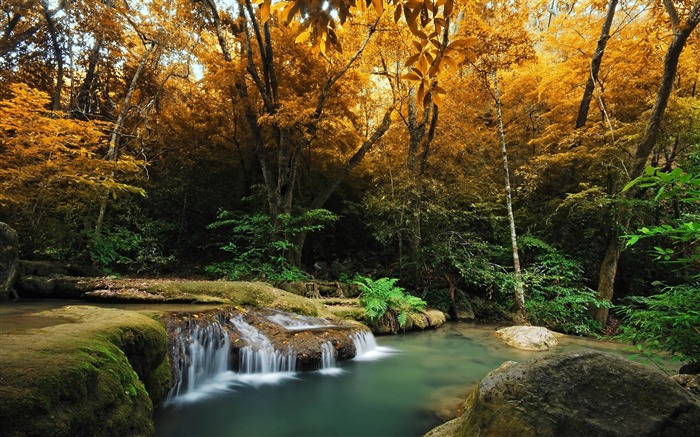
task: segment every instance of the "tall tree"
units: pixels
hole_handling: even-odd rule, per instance
[[[679,14],[679,10],[672,0],[663,0],[664,7],[670,21],[673,36],[665,55],[663,64],[664,68],[654,104],[650,114],[643,134],[635,150],[632,165],[629,171],[630,178],[634,179],[642,175],[654,148],[657,144],[665,111],[672,92],[680,57],[688,39],[700,21],[700,0],[693,3],[681,4],[681,11],[687,11],[687,15],[683,17]],[[608,244],[604,257],[601,263],[597,290],[599,299],[608,301],[612,300],[614,292],[614,284],[619,260],[623,245],[617,232],[613,232]],[[630,218],[628,209],[623,207],[618,210],[616,220],[619,226],[625,227],[629,224]],[[608,308],[596,308],[593,315],[597,321],[604,325],[607,320]],[[631,189],[624,192],[622,197],[626,200],[634,198],[638,194],[638,189]]]

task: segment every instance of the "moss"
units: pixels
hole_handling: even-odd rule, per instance
[[[316,316],[323,314],[323,306],[319,301],[305,298],[276,288],[268,284],[260,282],[200,281],[113,279],[101,278],[102,279],[85,282],[81,286],[87,297],[98,300],[156,302],[218,303],[245,306],[277,308],[281,310],[294,312],[305,315]]]
[[[154,405],[156,405],[165,399],[172,385],[172,375],[169,357],[166,356],[166,359],[154,370],[147,375],[142,379],[146,389]]]
[[[148,316],[134,312],[81,306],[64,308],[42,313],[42,316],[63,318],[72,321],[39,329],[13,332],[3,336],[0,351],[0,420],[3,435],[38,435],[43,434],[61,436],[90,435],[152,435],[154,431],[152,420],[153,405],[143,381],[147,381],[154,392],[162,397],[163,386],[169,386],[169,377],[163,377],[167,339],[163,327]]]

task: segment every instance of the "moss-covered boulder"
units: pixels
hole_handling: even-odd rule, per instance
[[[165,395],[170,385],[170,371],[166,360],[167,342],[166,334],[162,325],[148,316],[137,312],[82,306],[70,306],[40,314],[45,317],[56,318],[56,324],[42,328],[3,332],[0,344],[0,424],[2,435],[25,436],[33,435],[76,436],[152,435],[154,431],[152,420],[153,403],[148,393],[156,399]]]
[[[7,224],[0,222],[0,301],[6,299],[12,291],[18,263],[18,236],[16,231]]]
[[[509,362],[487,375],[472,392],[465,403],[463,415],[431,431],[426,435],[432,437],[501,436],[505,437],[552,436],[582,437],[595,436],[623,437],[658,436],[683,436],[700,435],[700,400],[659,371],[615,356],[593,351],[580,351],[534,359],[521,363]]]

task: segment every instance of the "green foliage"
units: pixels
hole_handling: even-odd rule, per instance
[[[169,233],[174,230],[175,225],[161,220],[145,219],[129,211],[120,217],[120,225],[106,226],[102,233],[98,235],[90,232],[88,236],[90,241],[88,249],[91,260],[105,273],[113,274],[119,265],[133,271],[139,272],[164,266],[175,259],[174,254],[167,254],[168,250],[166,246]]]
[[[270,216],[263,214],[245,214],[237,217],[226,211],[220,211],[217,221],[209,225],[209,229],[231,227],[232,240],[220,248],[231,254],[232,259],[210,265],[205,269],[209,274],[221,275],[231,280],[254,279],[266,280],[277,282],[307,280],[308,275],[288,260],[290,253],[298,249],[291,240],[301,233],[317,231],[323,228],[325,224],[335,221],[338,217],[329,211],[321,209],[307,211],[297,216],[286,214],[278,215],[275,223]]]
[[[380,278],[376,280],[366,277],[358,275],[355,279],[354,283],[360,287],[362,294],[360,298],[360,302],[364,308],[367,316],[371,320],[376,320],[381,318],[387,311],[391,311],[397,314],[397,318],[400,326],[404,326],[410,313],[424,310],[426,306],[426,302],[419,298],[406,293],[403,288],[396,286],[397,278]]]
[[[629,304],[621,308],[624,319],[620,337],[635,344],[642,354],[653,357],[660,351],[666,352],[683,361],[692,362],[700,362],[700,301],[700,288],[696,281],[685,284],[663,287],[658,294],[647,297],[629,297]],[[667,173],[649,166],[643,175],[626,186],[626,190],[634,186],[656,189],[655,199],[661,208],[665,202],[674,201],[687,205],[687,212],[679,217],[671,218],[668,223],[641,228],[636,234],[626,235],[628,248],[643,239],[651,238],[662,243],[654,246],[653,250],[656,260],[665,263],[674,263],[687,271],[695,267],[700,259],[700,217],[697,205],[700,198],[700,174],[688,173],[678,168]],[[695,273],[694,279],[700,278],[700,273]],[[664,242],[674,247],[665,247]]]
[[[637,296],[628,298],[629,304],[624,306],[620,309],[624,317],[620,338],[637,345],[640,351],[645,354],[654,356],[660,351],[664,351],[685,362],[700,362],[700,284],[688,284],[690,285],[668,286],[661,289],[661,293],[647,297],[641,297]]]
[[[684,213],[666,218],[666,223],[641,228],[635,233],[626,235],[626,247],[632,246],[642,239],[652,238],[665,244],[654,245],[652,252],[656,260],[664,262],[672,262],[688,266],[700,259],[700,210],[696,207],[700,202],[700,173],[696,174],[685,172],[680,168],[676,168],[669,172],[664,172],[652,167],[647,167],[645,174],[630,182],[624,189],[627,190],[637,185],[640,189],[656,189],[655,200],[662,209],[665,204],[676,202],[686,207]],[[674,247],[665,247],[667,244]]]
[[[563,255],[556,249],[536,237],[527,235],[520,238],[520,244],[525,254],[531,251],[537,252],[532,266],[525,270],[523,277],[526,289],[525,307],[533,323],[561,332],[580,335],[588,335],[601,329],[600,325],[589,315],[589,308],[605,306],[609,308],[613,306],[608,302],[599,301],[596,296],[596,292],[585,285],[580,264],[573,260]]]

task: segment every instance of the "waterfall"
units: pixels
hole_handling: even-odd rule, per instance
[[[263,333],[253,326],[244,321],[242,317],[238,316],[231,319],[231,322],[239,333],[242,339],[246,342],[246,346],[241,348],[239,354],[239,372],[243,374],[263,374],[285,372],[294,372],[296,369],[296,353],[290,345],[286,351],[277,350],[270,341]]]
[[[208,385],[216,384],[216,379],[228,370],[228,360],[230,348],[230,339],[226,332],[217,321],[203,326],[190,322],[183,328],[178,329],[174,338],[173,349],[174,364],[176,369],[175,383],[168,395],[168,400],[185,395],[192,395],[196,398],[196,393]]]
[[[353,360],[358,361],[373,361],[381,359],[386,356],[392,354],[397,351],[391,348],[378,346],[374,335],[369,331],[355,332],[350,337],[352,340],[356,349],[356,354]]]
[[[320,372],[325,375],[337,375],[344,372],[342,369],[336,366],[336,360],[337,352],[334,346],[329,340],[321,344],[321,351],[322,355],[321,360],[321,365]]]

